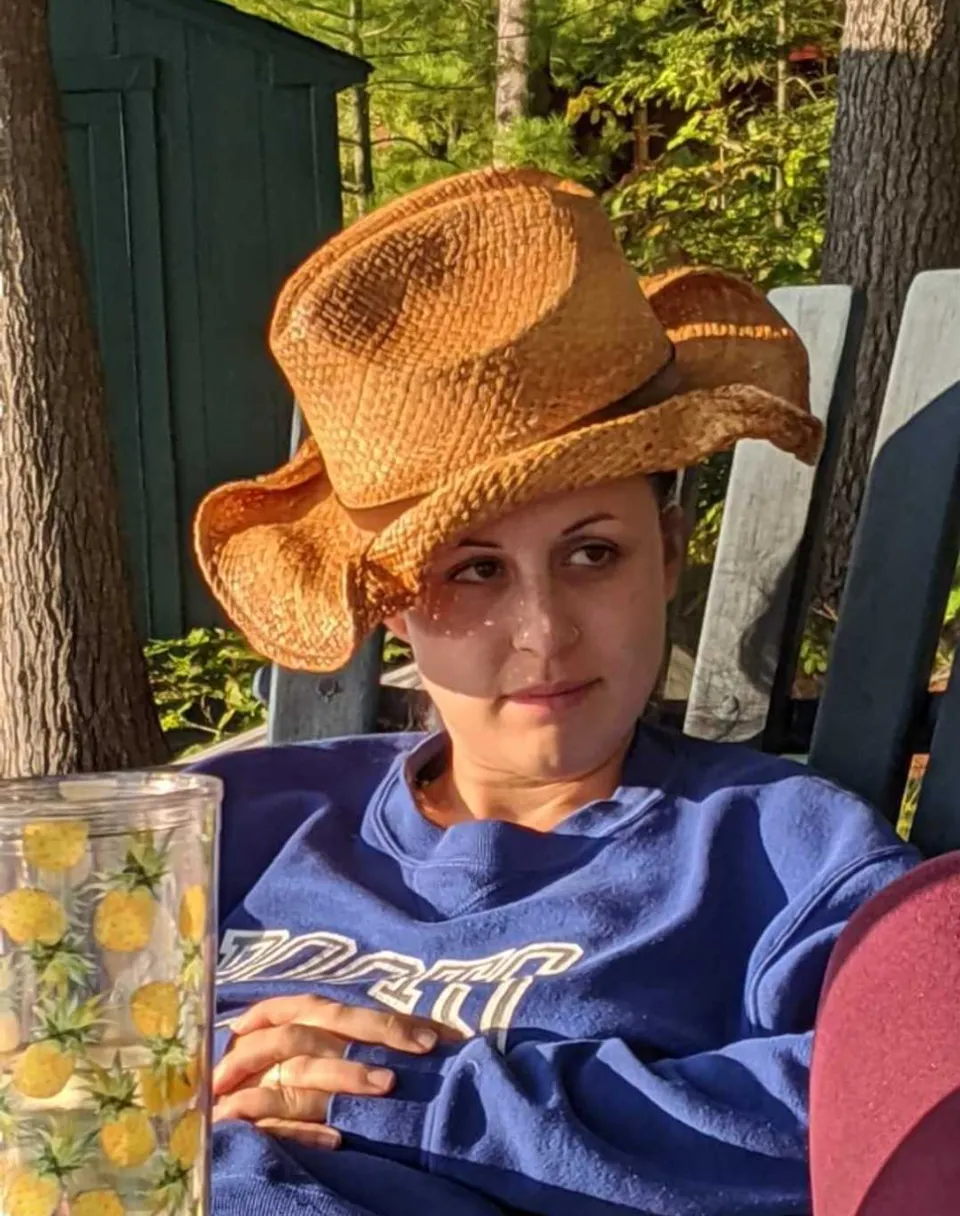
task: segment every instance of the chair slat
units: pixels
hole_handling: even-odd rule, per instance
[[[817,473],[764,442],[746,441],[739,444],[734,457],[714,569],[710,585],[684,726],[685,733],[699,737],[743,742],[759,740],[765,730],[773,692],[782,663],[785,630],[792,617],[801,619],[805,605],[809,559],[800,564],[795,558],[808,559],[813,548],[802,544],[807,529],[818,522],[811,518],[811,498],[816,483],[818,490],[813,502],[820,504],[832,474],[834,445],[826,449]],[[859,335],[859,302],[852,289],[842,285],[777,289],[770,294],[771,302],[798,332],[807,349],[811,367],[811,405],[816,416],[834,425],[846,399]]]
[[[285,743],[369,733],[376,729],[379,711],[383,634],[379,630],[361,649],[348,666],[338,672],[328,675],[290,671],[275,665],[272,670],[268,717],[268,738],[270,743]]]
[[[865,797],[896,822],[914,741],[913,733],[923,707],[955,564],[960,533],[960,271],[939,271],[920,274],[908,293],[882,414],[873,466],[856,539],[810,755],[811,766]],[[936,850],[953,831],[953,812],[944,812],[944,781],[958,775],[960,752],[952,726],[954,696],[943,707],[935,734],[931,778],[916,825],[917,837]]]
[[[953,850],[960,850],[960,716],[960,664],[955,664],[952,670],[949,685],[939,705],[928,767],[921,787],[919,800],[911,831],[911,841],[929,857]],[[955,400],[954,407],[960,411],[960,400]]]

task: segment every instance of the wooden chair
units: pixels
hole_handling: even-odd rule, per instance
[[[863,796],[896,822],[913,754],[930,753],[911,838],[929,855],[960,846],[960,676],[955,672],[944,695],[929,693],[930,675],[960,546],[960,271],[934,271],[917,276],[906,302],[873,456],[871,474],[821,701],[797,701],[791,694],[823,523],[862,324],[862,305],[854,291],[841,285],[776,289],[770,298],[803,338],[810,355],[812,408],[828,425],[823,459],[813,472],[761,442],[743,442],[735,452],[718,548],[688,702],[664,708],[691,735],[749,743],[765,750],[805,757],[812,768]],[[271,669],[268,738],[275,743],[376,730],[385,698],[396,701],[416,694],[382,686],[382,637],[376,636],[345,670],[328,677]],[[300,442],[300,417],[293,427],[293,448]]]

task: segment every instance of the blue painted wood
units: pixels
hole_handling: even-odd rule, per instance
[[[335,91],[366,77],[368,65],[211,0],[51,0],[58,80],[74,122],[82,115],[88,134],[70,134],[72,169],[94,311],[100,322],[112,428],[121,484],[122,520],[142,628],[154,636],[180,635],[190,626],[223,620],[194,568],[190,537],[192,515],[201,496],[218,482],[257,474],[283,461],[287,450],[291,397],[266,348],[266,330],[276,292],[295,264],[341,222]]]
[[[125,183],[123,113],[121,95],[115,92],[66,93],[64,100],[68,156],[76,180],[83,184],[82,205],[78,208],[79,230],[94,307],[93,312],[100,343],[108,396],[108,426],[115,456],[126,561],[132,577],[136,618],[143,635],[150,631],[150,559],[144,479],[144,447],[142,438],[137,353],[136,299],[131,254],[127,239],[130,221]]]
[[[954,663],[946,693],[938,704],[928,766],[921,785],[918,804],[911,830],[911,839],[926,855],[931,856],[960,849],[960,716],[960,664]],[[954,398],[954,409],[960,409],[960,400]]]
[[[60,90],[69,93],[96,92],[112,91],[117,92],[156,88],[157,62],[152,57],[111,55],[102,57],[64,57],[55,62],[55,72]]]
[[[156,133],[155,90],[133,86],[124,93],[126,185],[131,263],[134,280],[138,385],[140,460],[144,509],[144,539],[148,560],[146,579],[150,637],[172,637],[184,632],[183,567],[180,520],[177,508],[177,454],[172,409],[169,344],[162,237],[161,200]],[[115,409],[122,403],[115,398]]]
[[[194,174],[195,150],[192,134],[192,102],[189,86],[188,36],[184,25],[154,12],[121,4],[117,15],[119,48],[123,55],[132,56],[149,45],[161,66],[165,86],[157,94],[156,125],[156,152],[160,189],[164,197],[161,242],[165,289],[164,306],[167,340],[171,430],[174,437],[178,559],[181,587],[176,634],[184,633],[189,625],[210,624],[215,618],[208,596],[194,568],[190,544],[190,518],[195,505],[207,486],[207,436],[203,411],[205,348],[201,316],[198,249],[203,233],[201,218],[196,211]]]
[[[874,460],[811,746],[810,764],[875,803],[893,823],[897,820],[911,755],[925,746],[921,734],[930,699],[928,688],[960,537],[960,270],[924,272],[912,284],[906,301],[877,435]],[[953,763],[960,750],[953,728],[953,692],[944,701],[933,741],[932,779],[922,798],[914,829],[920,847],[939,852],[949,840],[960,845],[946,787],[956,774]]]
[[[254,50],[223,41],[201,26],[186,26],[189,79],[191,83],[191,137],[193,144],[192,200],[201,230],[196,255],[204,362],[202,410],[205,459],[194,473],[203,488],[234,478],[253,476],[284,459],[291,402],[264,348],[267,326],[281,276],[271,266],[260,111],[259,64]]]
[[[314,83],[337,92],[365,79],[371,70],[370,65],[354,57],[308,38],[303,37],[269,21],[240,12],[219,0],[117,0],[145,12],[150,11],[178,23],[205,30],[219,39],[228,39],[233,44],[276,56],[272,70],[277,84]]]
[[[857,536],[810,754],[810,766],[863,796],[893,822],[897,821],[917,727],[922,713],[960,542],[960,383],[925,407],[888,439],[875,460]],[[955,691],[951,690],[948,706],[934,737],[933,782],[922,800],[923,812],[916,822],[917,841],[934,852],[949,844],[959,847],[955,779],[960,776]]]
[[[56,60],[72,56],[93,56],[102,57],[114,54],[116,47],[114,0],[50,0],[49,13],[52,53]]]

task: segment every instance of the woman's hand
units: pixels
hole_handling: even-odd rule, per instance
[[[390,1092],[396,1077],[389,1069],[373,1068],[342,1058],[351,1041],[378,1045],[422,1055],[433,1048],[444,1029],[424,1020],[386,1011],[350,1006],[313,996],[269,999],[250,1008],[233,1022],[234,1041],[213,1074],[214,1120],[243,1119],[276,1135],[290,1137],[317,1147],[337,1148],[341,1136],[325,1123],[332,1094],[345,1093],[375,1097]]]

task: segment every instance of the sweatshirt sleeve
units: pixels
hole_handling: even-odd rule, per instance
[[[410,1163],[467,1185],[495,1201],[542,1216],[608,1216],[613,1209],[662,1216],[791,1215],[809,1211],[807,1167],[807,1096],[813,1019],[827,959],[838,934],[857,906],[915,864],[913,851],[892,847],[833,876],[805,908],[789,905],[760,941],[747,977],[741,1034],[728,1044],[682,1058],[649,1061],[621,1039],[527,1040],[500,1052],[484,1037],[437,1049],[427,1058],[413,1058],[381,1048],[353,1044],[349,1057],[394,1068],[399,1082],[390,1097],[371,1099],[337,1095],[331,1103],[330,1122],[345,1134],[347,1144]]]

